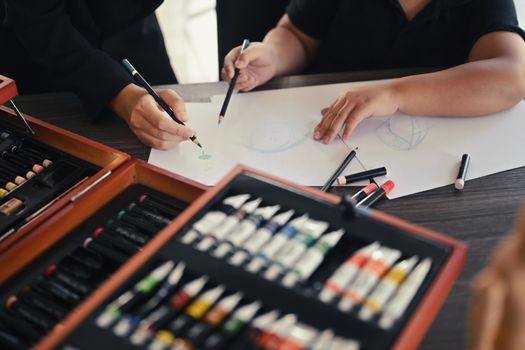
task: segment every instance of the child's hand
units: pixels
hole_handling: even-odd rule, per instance
[[[229,82],[233,78],[236,68],[240,69],[240,74],[236,83],[236,88],[246,91],[251,90],[257,86],[262,85],[275,76],[276,72],[276,55],[274,49],[271,45],[262,43],[252,43],[240,56],[240,46],[235,48],[229,52],[225,58],[221,74],[223,80]]]
[[[361,121],[371,116],[386,116],[394,114],[399,108],[400,104],[400,98],[393,84],[389,83],[371,86],[354,88],[343,92],[339,96],[329,107],[325,108],[321,111],[322,116],[322,120],[316,127],[314,133],[314,139],[323,142],[327,144],[333,141],[341,129],[344,129],[342,137],[346,141],[354,129]]]

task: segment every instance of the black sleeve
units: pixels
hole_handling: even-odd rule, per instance
[[[290,4],[287,8],[287,13],[290,19],[295,26],[304,33],[316,39],[323,39],[328,29],[330,24],[334,19],[337,7],[337,0],[292,0]]]
[[[473,7],[470,22],[469,39],[471,48],[483,36],[492,32],[501,31],[513,32],[519,34],[525,41],[525,33],[519,26],[515,6],[513,0],[473,0],[472,3]]]
[[[64,0],[7,0],[8,25],[12,27],[20,41],[34,61],[59,79],[65,82],[80,98],[91,116],[97,116],[107,105],[115,95],[133,80],[120,64],[104,52],[93,47],[74,26],[64,8]]]

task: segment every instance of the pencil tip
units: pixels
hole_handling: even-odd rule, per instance
[[[218,118],[218,124],[220,125],[223,120],[224,120],[224,116],[222,115],[221,114]]]

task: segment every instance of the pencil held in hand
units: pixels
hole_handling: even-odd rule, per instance
[[[224,120],[229,103],[235,87],[236,85],[237,80],[240,74],[240,70],[237,68],[235,68],[235,72],[233,77],[231,81],[230,82],[228,90],[224,101],[218,118],[218,124],[220,125],[223,120]],[[250,43],[249,39],[244,39],[243,44],[242,43],[240,54],[241,54],[249,47]]]

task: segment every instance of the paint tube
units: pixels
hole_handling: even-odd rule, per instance
[[[323,289],[320,294],[321,301],[328,303],[332,301],[336,296],[341,295],[345,287],[353,281],[362,267],[366,264],[372,253],[380,248],[379,242],[375,242],[358,250],[339,267],[325,283]]]
[[[253,213],[260,203],[263,200],[259,198],[244,204],[239,210],[238,210],[233,214],[229,216],[219,225],[212,230],[197,244],[196,249],[202,251],[206,251],[212,247],[215,243],[224,240],[229,234],[239,223],[243,219],[250,214]]]
[[[334,338],[334,333],[331,329],[327,329],[323,331],[322,331],[311,347],[311,350],[325,350],[329,349],[332,342]]]
[[[273,236],[269,242],[264,246],[261,252],[256,255],[246,268],[249,272],[256,273],[269,264],[280,249],[292,238],[299,232],[301,228],[308,220],[308,215],[306,214],[291,221],[291,222]]]
[[[310,348],[310,344],[312,344],[317,337],[319,333],[312,327],[299,323],[294,326],[289,332],[289,334],[276,349],[281,350],[305,350]]]
[[[191,244],[196,241],[209,234],[211,230],[212,230],[219,225],[231,214],[237,210],[249,199],[250,195],[245,194],[235,196],[226,198],[221,204],[221,208],[216,211],[211,211],[207,213],[198,221],[191,228],[181,239],[182,243],[187,244]]]
[[[174,266],[174,261],[167,261],[155,269],[135,285],[132,290],[127,291],[107,306],[103,312],[96,318],[96,324],[103,329],[108,327],[123,316],[123,314],[139,303],[144,298],[153,291],[156,286],[165,278]]]
[[[258,230],[243,243],[228,261],[233,265],[238,266],[242,265],[245,261],[256,254],[265,244],[269,242],[274,234],[293,216],[294,212],[293,210],[289,210],[289,211],[276,215],[271,220]]]
[[[364,303],[359,313],[359,318],[365,321],[369,321],[375,314],[381,313],[385,305],[408,275],[417,262],[418,258],[414,256],[414,257],[402,261],[396,264],[384,277]]]
[[[192,342],[194,346],[199,345],[211,334],[214,329],[218,327],[233,310],[241,300],[243,295],[240,292],[224,298],[217,303],[209,312],[207,312],[202,321],[195,324],[186,332],[186,337]]]
[[[284,285],[290,288],[294,287],[298,281],[304,281],[308,279],[324,260],[326,256],[339,241],[344,233],[344,229],[341,229],[336,231],[323,235],[295,264],[292,270],[287,273],[283,280]]]
[[[188,326],[193,322],[202,318],[203,316],[220,297],[226,288],[222,284],[212,289],[203,292],[201,296],[197,297],[186,309],[184,313],[179,314],[169,325],[166,329],[158,331],[148,349],[155,350],[160,350],[170,346],[174,345],[174,340],[181,335]]]
[[[215,332],[206,339],[203,346],[204,349],[223,349],[230,340],[240,334],[245,327],[253,318],[262,305],[257,301],[255,302],[241,307],[230,316],[221,326],[218,332]]]
[[[326,350],[359,350],[360,348],[360,343],[357,341],[352,339],[348,339],[336,336],[332,341],[330,345]]]
[[[263,314],[255,318],[248,327],[245,333],[245,337],[243,337],[240,341],[236,341],[235,348],[240,349],[252,349],[256,347],[256,342],[259,336],[265,332],[269,331],[278,318],[279,314],[278,310],[273,310],[273,311]]]
[[[417,265],[406,279],[405,281],[400,287],[394,296],[385,307],[379,323],[380,327],[384,329],[389,329],[403,314],[414,297],[430,270],[432,263],[431,259],[427,258]]]
[[[136,313],[127,315],[116,324],[113,330],[115,334],[122,337],[128,334],[129,332],[137,327],[141,320],[158,307],[175,289],[182,278],[185,268],[185,262],[179,262],[175,268],[171,272],[163,284],[155,294],[143,305],[139,309]]]
[[[256,339],[256,344],[260,347],[264,349],[278,349],[278,347],[284,340],[293,327],[297,324],[297,317],[293,314],[288,314],[275,321],[267,330],[263,330],[260,335]]]
[[[219,244],[212,254],[218,258],[222,258],[228,254],[233,248],[238,247],[248,239],[252,235],[256,232],[257,228],[259,227],[276,213],[281,208],[277,204],[276,206],[266,207],[256,209],[254,213],[240,223],[238,227],[233,230],[228,236],[225,241]]]
[[[390,267],[400,256],[401,251],[384,247],[382,247],[374,252],[373,252],[369,260],[359,273],[354,282],[346,288],[340,301],[338,306],[341,311],[348,311],[356,304],[362,303],[364,299]]]
[[[146,318],[142,320],[136,330],[132,334],[130,339],[133,344],[138,345],[142,345],[150,339],[156,330],[160,328],[175,316],[180,311],[202,290],[208,279],[206,275],[186,283],[179,292],[178,292],[169,299],[169,303],[163,304]]]
[[[283,246],[275,256],[272,263],[264,275],[268,280],[274,280],[282,273],[286,271],[290,268],[305,254],[309,247],[313,245],[322,234],[328,228],[329,224],[325,222],[318,221],[310,219],[301,227],[300,231]]]

